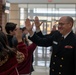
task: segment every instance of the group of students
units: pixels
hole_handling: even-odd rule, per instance
[[[6,35],[4,32],[0,31],[0,75],[31,75],[32,60],[32,56],[34,49],[35,51],[36,45],[37,44],[32,43],[31,45],[27,46],[23,40],[22,37],[22,30],[19,28],[17,28],[17,24],[9,22],[5,25],[5,29],[7,33]],[[15,36],[16,39],[14,39]]]

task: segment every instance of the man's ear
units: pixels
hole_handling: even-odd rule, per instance
[[[71,21],[69,24],[69,27],[73,27],[73,25]]]

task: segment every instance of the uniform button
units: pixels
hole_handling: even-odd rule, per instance
[[[64,60],[63,56],[61,59],[62,60]]]
[[[61,72],[58,73],[61,74]]]
[[[54,71],[54,69],[51,70]]]
[[[55,64],[55,62],[52,63]]]
[[[55,54],[54,57],[57,57]]]
[[[62,67],[62,65],[59,66]]]

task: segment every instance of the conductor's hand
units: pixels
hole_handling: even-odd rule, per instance
[[[40,24],[39,19],[36,15],[34,22],[37,30],[41,28],[40,27],[43,22],[41,22]]]

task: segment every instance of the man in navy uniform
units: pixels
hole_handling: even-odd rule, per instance
[[[33,28],[31,24],[29,19],[26,19],[25,23],[26,25],[26,29],[27,27],[29,34],[30,32],[30,36],[29,39],[31,40],[39,46],[48,47],[48,46],[52,46],[53,48],[53,50],[51,59],[51,63],[50,70],[51,68],[50,75],[76,75],[76,37],[74,33],[72,31],[73,24],[74,22],[72,18],[73,17],[67,16],[63,16],[59,19],[58,30],[59,31],[57,31],[48,37],[46,38],[40,38],[37,34],[32,31],[32,27]]]

